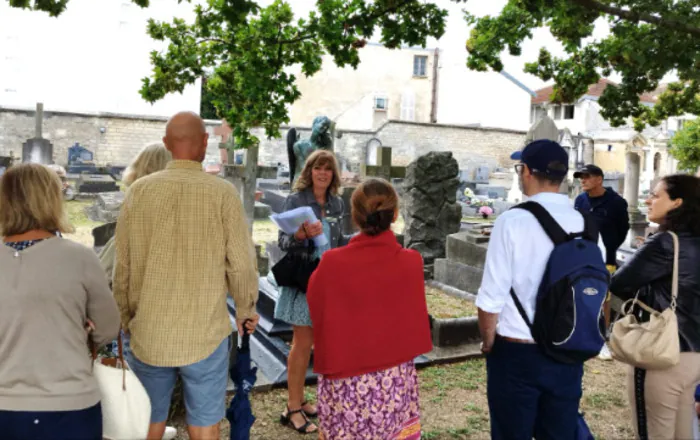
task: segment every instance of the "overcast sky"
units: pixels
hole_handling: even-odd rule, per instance
[[[465,44],[468,38],[470,29],[464,19],[463,14],[464,9],[477,16],[498,15],[508,0],[469,0],[465,3],[458,3],[448,0],[430,0],[449,11],[446,33],[439,41],[432,39],[428,43],[428,47],[438,47],[443,51],[441,65],[443,69],[465,64],[467,55]],[[565,54],[562,46],[554,38],[548,30],[543,28],[533,31],[533,38],[524,43],[521,57],[514,57],[507,55],[503,56],[504,69],[533,90],[540,88],[545,84],[538,78],[525,73],[523,69],[525,63],[536,60],[541,47],[547,47],[554,55],[561,56]],[[297,15],[306,15],[315,6],[316,0],[293,0],[291,3]],[[593,39],[601,39],[609,34],[609,26],[605,21],[600,20],[594,32]],[[272,0],[262,0],[259,4],[270,4]],[[619,80],[619,77],[612,76],[612,80]]]

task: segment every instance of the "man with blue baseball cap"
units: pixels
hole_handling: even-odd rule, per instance
[[[477,297],[476,304],[479,310],[479,325],[482,337],[482,350],[487,356],[487,391],[491,421],[491,435],[493,439],[574,439],[577,433],[579,401],[582,393],[583,363],[569,364],[558,362],[547,356],[535,342],[524,314],[531,324],[534,320],[537,293],[554,246],[549,236],[533,213],[524,209],[511,209],[500,215],[495,223],[488,248],[483,278]],[[584,231],[584,217],[572,207],[567,196],[559,193],[559,189],[568,172],[568,154],[558,143],[548,140],[536,140],[511,156],[517,163],[515,167],[523,194],[544,208],[556,223],[568,234]],[[521,306],[523,315],[515,303],[516,297]],[[605,251],[601,251],[601,265]]]

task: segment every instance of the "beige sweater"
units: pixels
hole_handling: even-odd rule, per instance
[[[113,340],[117,335],[120,326],[118,309],[109,288],[105,273],[93,251],[77,243],[62,238],[50,238],[18,252],[0,242],[0,410],[27,411],[63,411],[84,409],[94,405],[100,401],[99,390],[92,374],[92,367],[84,326],[87,319],[93,320],[96,328],[91,337],[94,342],[101,345]]]

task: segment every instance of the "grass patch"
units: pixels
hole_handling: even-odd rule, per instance
[[[90,220],[84,211],[96,201],[90,200],[74,200],[72,201],[66,201],[64,207],[71,223],[75,228],[75,232],[71,234],[66,234],[65,238],[78,242],[92,248],[94,241],[92,234],[93,229],[103,224],[103,223]]]
[[[463,222],[478,223],[492,223],[496,220],[494,218],[490,218],[484,219],[484,218],[480,216],[478,217],[463,217],[462,220]]]
[[[477,308],[472,302],[449,295],[442,291],[434,287],[426,286],[425,289],[428,312],[435,318],[440,319],[459,318],[457,317],[475,316],[477,313]]]
[[[271,220],[267,219],[268,220],[258,220],[254,221],[253,228],[253,241],[258,244],[262,244],[270,242],[278,242],[278,228]],[[263,254],[266,247],[262,246]]]

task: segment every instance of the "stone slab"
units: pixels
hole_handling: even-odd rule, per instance
[[[269,206],[273,213],[279,213],[283,212],[284,203],[289,193],[288,191],[274,190],[264,190],[261,202]]]
[[[477,268],[483,269],[485,263],[487,248],[487,243],[478,244],[468,241],[467,236],[475,231],[477,227],[473,227],[470,231],[452,234],[447,237],[446,246],[446,258],[452,261]]]
[[[476,343],[481,340],[478,324],[478,319],[475,315],[474,317],[466,317],[450,319],[431,319],[431,332],[433,345],[437,347],[453,347]]]
[[[123,203],[125,197],[125,193],[120,191],[112,192],[100,193],[97,197],[97,203],[101,209],[111,211],[118,211]]]
[[[254,220],[268,219],[272,213],[271,207],[268,205],[261,202],[255,202],[254,213]]]
[[[433,280],[469,293],[477,293],[483,277],[483,269],[470,266],[447,259],[435,259]]]

